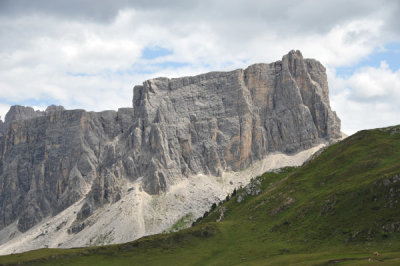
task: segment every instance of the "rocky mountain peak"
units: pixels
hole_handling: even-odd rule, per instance
[[[308,149],[322,143],[340,138],[340,120],[329,106],[329,92],[325,68],[317,60],[304,59],[300,51],[291,51],[279,61],[268,64],[254,64],[247,68],[226,72],[215,72],[180,78],[159,78],[147,80],[133,89],[133,108],[122,108],[117,111],[89,112],[82,110],[66,110],[61,106],[50,106],[43,112],[34,111],[31,107],[13,106],[6,117],[5,127],[13,123],[0,138],[0,204],[0,229],[16,221],[19,231],[26,231],[46,217],[55,215],[80,200],[84,203],[68,233],[78,233],[88,226],[87,219],[105,204],[116,204],[127,192],[127,183],[134,183],[149,195],[159,194],[167,191],[173,185],[199,174],[218,177],[229,171],[239,171],[275,152],[291,154]]]
[[[59,106],[53,105],[51,105],[47,107],[45,111],[46,114],[52,112],[57,112],[64,111],[65,109],[64,107],[60,105]]]
[[[24,120],[41,116],[43,112],[37,111],[35,111],[32,107],[26,106],[17,105],[13,105],[7,113],[5,117],[5,121],[4,122],[6,126],[12,122],[15,121]]]

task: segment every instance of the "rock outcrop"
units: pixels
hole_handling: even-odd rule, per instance
[[[4,123],[1,119],[1,116],[0,118],[0,136],[1,138],[4,134],[5,127]]]
[[[84,197],[85,202],[69,232],[74,234],[86,227],[85,220],[98,208],[108,203],[118,202],[126,191],[123,185],[127,182],[140,182],[143,190],[150,194],[156,194],[167,190],[169,186],[184,178],[200,173],[219,176],[226,171],[238,171],[262,159],[271,152],[294,153],[311,147],[322,142],[341,138],[340,121],[329,105],[329,94],[325,68],[316,60],[304,59],[299,51],[292,51],[280,61],[269,64],[257,64],[229,72],[213,72],[201,75],[174,79],[158,78],[146,81],[142,85],[134,87],[133,108],[122,108],[117,111],[89,112],[82,110],[68,110],[53,106],[41,113],[28,107],[13,106],[7,114],[0,139],[0,229],[16,221],[20,231],[24,232],[46,217],[53,216]]]
[[[39,111],[35,111],[32,107],[28,107],[17,105],[13,105],[15,106],[11,106],[10,110],[7,113],[5,117],[5,121],[4,123],[6,128],[12,121],[16,121],[29,119],[41,116],[43,115],[43,112]]]

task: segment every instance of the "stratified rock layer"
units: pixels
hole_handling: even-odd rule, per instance
[[[217,176],[226,171],[243,169],[274,151],[292,153],[309,148],[319,143],[341,138],[340,121],[329,105],[329,93],[325,69],[318,61],[303,58],[299,51],[292,51],[281,60],[270,64],[256,64],[247,68],[228,72],[213,72],[201,75],[174,79],[160,78],[149,80],[134,88],[133,107],[96,113],[82,110],[65,110],[61,107],[51,106],[44,112],[38,112],[29,107],[13,106],[7,115],[4,125],[0,124],[0,229],[17,220],[19,231],[26,231],[45,217],[53,216],[83,197],[85,202],[69,232],[74,234],[86,227],[85,220],[98,208],[105,204],[118,201],[124,193],[124,182],[140,181],[144,190],[150,194],[160,193],[177,181],[199,173],[209,174]]]

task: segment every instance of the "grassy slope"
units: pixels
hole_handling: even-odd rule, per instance
[[[0,263],[28,262],[49,265],[144,265],[229,265],[242,263],[250,265],[325,264],[333,260],[349,258],[341,263],[369,264],[368,256],[375,260],[384,260],[386,265],[400,265],[400,175],[397,183],[395,176],[400,173],[400,126],[386,129],[362,131],[337,144],[331,146],[315,159],[302,167],[286,169],[279,173],[267,173],[258,178],[262,192],[255,196],[247,195],[244,189],[239,190],[229,201],[219,206],[207,217],[191,228],[175,233],[150,236],[130,243],[93,248],[64,250],[45,249],[14,255],[0,257]],[[223,221],[216,223],[222,208],[225,210]],[[382,255],[378,257],[373,256],[373,251],[379,251]],[[239,204],[238,197],[245,198]]]

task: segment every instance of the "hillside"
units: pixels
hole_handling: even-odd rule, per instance
[[[266,173],[252,181],[247,187],[237,190],[228,201],[212,208],[210,214],[196,223],[193,227],[175,233],[163,234],[145,237],[133,242],[117,245],[77,249],[44,249],[18,254],[0,257],[0,264],[23,262],[38,263],[46,265],[133,265],[230,265],[238,264],[259,265],[276,265],[295,264],[300,265],[342,263],[369,264],[368,258],[376,262],[384,261],[386,265],[398,265],[400,261],[400,181],[400,126],[362,131],[338,143],[331,145],[313,160],[298,168],[285,168],[277,173]],[[373,252],[379,252],[380,256],[375,256]]]

